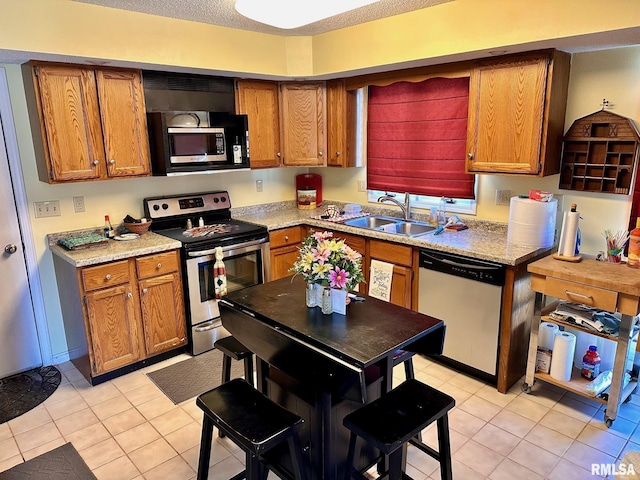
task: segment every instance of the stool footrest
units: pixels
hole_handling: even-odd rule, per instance
[[[440,461],[441,457],[440,453],[431,447],[425,444],[421,441],[415,438],[409,439],[409,443],[430,456],[439,461]]]

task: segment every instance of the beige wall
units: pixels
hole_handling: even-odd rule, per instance
[[[522,8],[522,2],[510,0],[457,0],[436,7],[313,37],[284,38],[116,10],[65,0],[0,0],[0,62],[6,53],[34,52],[29,58],[103,59],[119,64],[171,69],[194,68],[210,74],[244,74],[272,77],[309,76],[361,70],[383,70],[394,64],[435,63],[479,55],[477,51],[503,48],[524,49],[535,46],[553,46],[552,38],[580,43],[582,35],[603,34],[613,43],[640,26],[640,11],[635,0],[608,0],[605,8],[600,0],[539,0],[534,7]],[[28,203],[32,214],[35,201],[60,200],[62,216],[45,219],[31,218],[53,355],[65,355],[66,348],[52,258],[45,243],[46,233],[101,225],[105,213],[116,221],[128,214],[140,217],[143,197],[149,196],[228,188],[235,207],[294,199],[294,177],[302,169],[278,169],[186,177],[131,179],[52,186],[38,181],[20,70],[17,65],[1,64],[7,71]],[[640,125],[640,46],[574,55],[565,129],[577,118],[597,110],[603,97],[614,103],[614,112],[631,117]],[[507,222],[508,207],[494,206],[495,189],[511,189],[514,195],[525,193],[533,187],[565,194],[565,205],[576,202],[583,217],[583,251],[593,253],[602,248],[600,232],[606,228],[625,228],[631,203],[627,196],[583,194],[557,190],[558,176],[543,179],[479,176],[478,218]],[[317,169],[324,177],[324,198],[365,204],[367,195],[357,192],[357,180],[365,179],[365,169]],[[85,213],[73,213],[72,196],[85,196]],[[264,192],[255,192],[255,179],[263,179]]]

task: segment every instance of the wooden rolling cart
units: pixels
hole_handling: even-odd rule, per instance
[[[623,381],[633,319],[640,311],[640,270],[630,269],[624,264],[614,264],[588,259],[575,263],[560,261],[549,256],[528,265],[528,271],[532,274],[531,287],[536,294],[534,314],[532,318],[529,349],[525,381],[521,389],[528,394],[536,379],[559,386],[580,395],[593,399],[606,405],[604,421],[609,428],[615,419],[620,404],[629,400],[637,385],[637,379],[632,379],[623,389]],[[612,340],[617,342],[611,386],[595,398],[588,394],[585,387],[590,382],[581,377],[578,369],[574,368],[569,382],[559,381],[547,374],[536,372],[536,359],[540,321],[549,321],[575,330],[582,331]],[[578,303],[608,311],[622,314],[619,336],[597,333],[577,325],[553,320],[543,314],[546,296]]]

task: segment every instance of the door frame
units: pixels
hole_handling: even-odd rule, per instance
[[[18,218],[21,239],[23,246],[27,270],[27,275],[34,313],[39,344],[43,365],[47,366],[52,364],[53,358],[48,327],[37,258],[30,221],[28,203],[22,171],[17,139],[11,105],[7,77],[5,68],[0,67],[0,113],[4,134],[4,139],[8,161],[13,192]]]

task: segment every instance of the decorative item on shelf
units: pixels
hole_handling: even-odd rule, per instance
[[[356,287],[364,278],[362,271],[362,255],[347,245],[343,239],[333,238],[333,232],[313,232],[303,240],[297,259],[290,271],[296,275],[300,274],[307,282],[307,306],[321,306],[324,312],[329,310],[329,302],[333,305],[330,310],[345,314],[347,301],[346,291]],[[315,285],[315,289],[321,291],[321,297],[315,296],[315,302],[311,299],[310,284]],[[335,304],[330,298],[333,292],[342,299]],[[324,303],[325,295],[330,297],[325,309]],[[344,304],[343,309],[338,303]],[[344,295],[339,291],[344,291]]]

